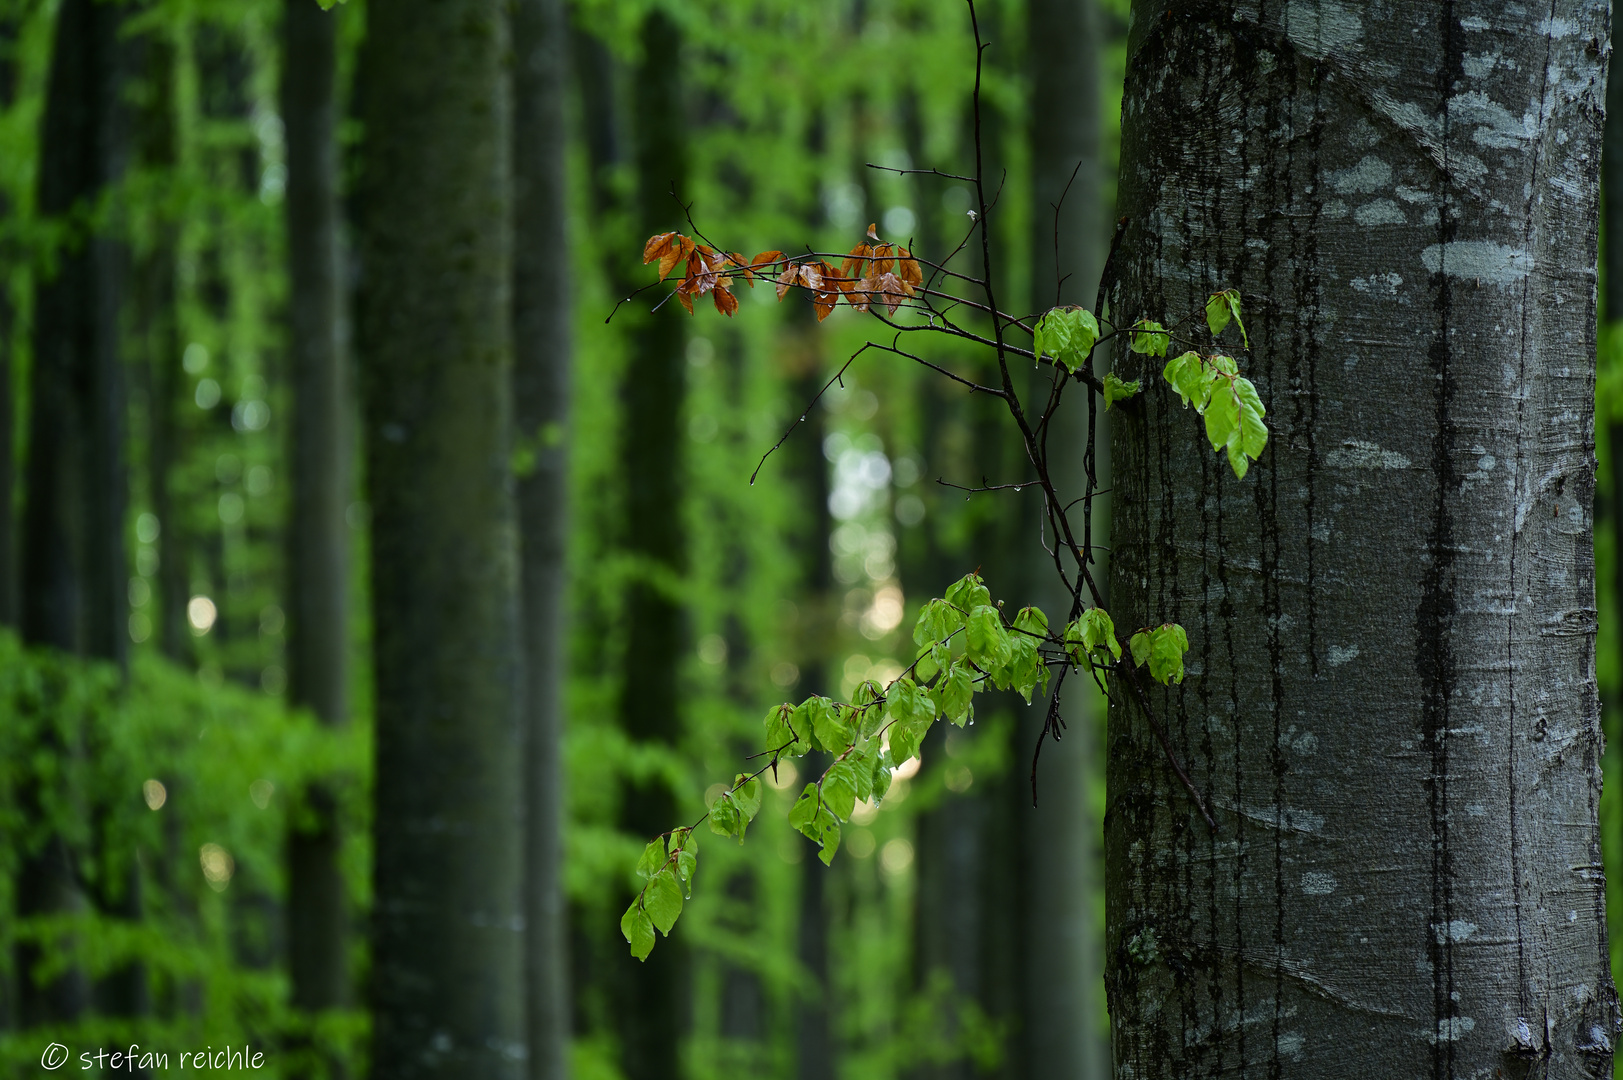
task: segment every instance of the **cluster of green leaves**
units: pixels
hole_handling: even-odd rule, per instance
[[[1254,384],[1239,374],[1235,359],[1225,355],[1204,356],[1189,350],[1169,361],[1163,370],[1163,378],[1179,395],[1186,407],[1191,405],[1204,417],[1207,437],[1214,451],[1226,452],[1235,475],[1241,479],[1246,475],[1251,460],[1256,460],[1266,446],[1268,434],[1264,421],[1265,411]]]
[[[1044,355],[1052,357],[1073,374],[1086,363],[1100,336],[1098,324],[1093,314],[1083,307],[1066,306],[1052,309],[1039,318],[1034,328],[1034,353],[1039,363]]]
[[[762,806],[761,774],[820,749],[833,759],[820,776],[807,783],[787,814],[790,825],[819,846],[821,859],[829,864],[839,849],[842,828],[862,802],[880,803],[888,793],[895,768],[917,755],[928,731],[939,720],[963,727],[974,717],[974,695],[991,688],[1016,691],[1027,701],[1048,687],[1052,666],[1069,664],[1099,672],[1116,666],[1124,652],[1109,613],[1091,607],[1056,636],[1046,615],[1037,607],[1023,607],[1010,620],[978,574],[969,574],[920,609],[912,632],[917,651],[914,664],[884,687],[869,679],[858,686],[849,703],[818,695],[772,707],[764,717],[766,764],[754,774],[738,774],[732,787],[716,796],[704,818],[713,832],[741,840]],[[621,930],[636,957],[646,959],[656,942],[655,930],[668,935],[689,895],[696,862],[695,824],[670,831],[647,845],[636,870],[646,883],[622,917]],[[1168,625],[1136,632],[1130,643],[1133,659],[1162,684],[1183,679],[1187,637],[1180,626]]]

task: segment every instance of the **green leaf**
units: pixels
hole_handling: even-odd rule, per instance
[[[879,748],[876,742],[863,742],[853,747],[845,759],[853,773],[856,799],[860,801],[871,797],[873,790],[873,760],[877,755]]]
[[[1130,348],[1132,352],[1156,356],[1165,356],[1170,342],[1170,336],[1159,322],[1142,319],[1131,328],[1129,334]]]
[[[1116,634],[1113,622],[1108,612],[1102,608],[1094,607],[1084,612],[1081,618],[1083,643],[1088,650],[1107,648],[1113,660],[1121,657],[1121,646]]]
[[[1033,606],[1029,606],[1019,609],[1013,624],[1015,629],[1025,635],[1035,635],[1039,638],[1046,638],[1049,627],[1049,622],[1047,617],[1040,609]]]
[[[1241,316],[1241,300],[1239,292],[1233,288],[1210,295],[1206,305],[1206,317],[1210,331],[1215,338],[1224,330],[1232,319],[1241,331],[1244,344],[1249,348],[1249,342]]]
[[[645,960],[654,947],[656,940],[652,919],[642,907],[642,897],[635,898],[622,917],[621,924],[622,934],[629,945],[633,956],[640,960]]]
[[[820,832],[816,824],[821,802],[817,784],[813,782],[808,784],[789,812],[788,819],[790,825],[814,841],[820,841]]]
[[[767,751],[779,751],[783,757],[799,757],[811,751],[810,731],[797,727],[793,721],[795,706],[786,703],[769,709],[765,719]]]
[[[1188,351],[1168,361],[1163,370],[1163,378],[1179,395],[1186,407],[1193,405],[1198,413],[1205,409],[1217,376],[1216,371],[1205,363],[1198,353]]]
[[[936,688],[941,715],[949,721],[961,727],[965,724],[974,692],[973,673],[968,664],[961,661],[952,664],[942,677]]]
[[[735,837],[742,843],[748,822],[730,793],[722,793],[709,807],[708,823],[711,831],[718,835]]]
[[[1245,454],[1252,459],[1259,458],[1268,441],[1268,432],[1264,419],[1266,412],[1254,385],[1246,378],[1236,377],[1235,390],[1241,406],[1241,419],[1242,447]]]
[[[1227,445],[1230,436],[1239,429],[1240,403],[1230,380],[1225,379],[1218,383],[1204,412],[1206,434],[1214,450],[1221,450]]]
[[[841,827],[838,822],[834,822],[824,830],[821,842],[822,846],[818,857],[827,865],[831,865],[839,846],[841,838]]]
[[[752,821],[758,813],[762,803],[763,792],[760,777],[752,777],[739,773],[735,778],[734,785],[731,795],[734,803],[747,821]]]
[[[1053,308],[1041,317],[1034,328],[1034,352],[1039,362],[1044,355],[1050,356],[1073,373],[1085,364],[1099,336],[1098,325],[1091,312],[1079,307]]]
[[[663,868],[668,860],[668,854],[665,838],[661,837],[647,844],[639,859],[636,869],[637,876],[647,879],[651,878]]]
[[[1011,651],[1008,632],[1003,625],[1000,613],[988,604],[981,604],[970,611],[966,634],[968,653],[981,669],[992,674],[1005,667],[1011,658]]]
[[[677,837],[673,837],[673,843],[680,843],[675,852],[674,867],[678,879],[682,886],[684,897],[691,897],[691,882],[696,869],[697,837],[689,827],[677,831]]]
[[[853,741],[854,731],[845,713],[828,698],[814,698],[807,702],[813,730],[817,741],[823,749],[836,754],[843,752]]]
[[[665,871],[653,877],[644,893],[644,909],[656,927],[667,936],[681,914],[684,900],[683,891],[673,872]]]
[[[822,789],[824,804],[839,820],[849,820],[857,798],[858,781],[854,765],[848,759],[842,758],[834,763],[823,778]]]
[[[1187,635],[1180,624],[1166,624],[1152,630],[1149,635],[1150,639],[1149,667],[1152,678],[1165,685],[1171,682],[1181,683],[1185,675],[1184,656],[1188,649]]]
[[[1112,372],[1105,375],[1103,385],[1106,412],[1110,409],[1113,403],[1118,400],[1127,400],[1138,394],[1141,389],[1140,381],[1125,382]]]
[[[1141,630],[1134,633],[1130,639],[1129,646],[1136,666],[1143,666],[1150,657],[1151,649],[1151,636],[1147,630]]]
[[[892,772],[894,761],[888,751],[883,751],[872,758],[871,799],[877,804],[881,802],[887,793],[893,779]]]
[[[971,573],[949,587],[946,592],[945,602],[957,611],[958,619],[963,620],[970,611],[979,606],[991,604],[990,594],[979,575]],[[961,621],[955,627],[965,625]]]

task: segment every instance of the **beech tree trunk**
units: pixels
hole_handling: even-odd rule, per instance
[[[511,143],[506,6],[496,0],[393,0],[371,7],[362,65],[363,141],[358,322],[371,506],[377,727],[372,1071],[376,1077],[520,1077],[524,1071],[521,875],[521,755],[516,531],[511,472]]]
[[[681,510],[682,440],[679,426],[685,392],[687,314],[673,302],[656,313],[637,312],[630,326],[631,353],[623,389],[621,452],[626,488],[625,547],[640,563],[625,600],[626,640],[619,713],[623,729],[633,740],[674,749],[681,735],[678,676],[684,641],[683,611],[659,578],[684,571],[685,541]],[[686,180],[685,113],[680,60],[682,45],[679,27],[661,10],[647,15],[641,31],[643,59],[633,80],[637,241],[682,225],[681,210],[670,191],[682,192]],[[645,964],[623,958],[618,1016],[622,1068],[628,1080],[664,1080],[679,1071],[679,1044],[687,1026],[688,955],[681,934],[662,940]],[[626,785],[622,826],[638,838],[651,838],[671,828],[678,818],[675,793],[660,779]]]
[[[20,260],[15,250],[0,247],[0,624],[15,627],[17,620],[17,576],[15,570],[15,528],[14,501],[15,464],[14,457],[15,407],[13,396],[13,358],[15,354],[16,310],[13,292],[15,272]],[[9,109],[15,100],[18,78],[19,20],[14,12],[0,15],[0,112]],[[0,191],[0,223],[11,217],[13,209],[6,195]]]
[[[571,350],[566,178],[567,142],[565,102],[568,31],[562,0],[521,0],[512,6],[514,43],[514,392],[516,431],[522,449],[518,498],[521,532],[522,625],[525,669],[525,896],[528,1065],[530,1080],[563,1080],[566,1074],[570,1009],[566,992],[565,917],[562,875],[564,820],[562,750],[566,643],[565,608],[568,479],[565,434],[568,415]]]
[[[340,344],[341,294],[335,82],[336,74],[335,16],[309,0],[288,0],[284,6],[282,110],[287,148],[286,228],[288,233],[293,411],[291,440],[292,506],[289,524],[288,654],[290,702],[308,706],[324,724],[339,725],[347,719],[349,635],[348,606],[350,533],[344,517],[350,494],[350,435],[348,390]],[[319,786],[305,793],[306,807],[289,836],[288,932],[293,1004],[309,1012],[345,1005],[348,979],[344,892],[339,860],[341,839],[333,791]]]
[[[1117,363],[1147,388],[1116,421],[1112,609],[1119,630],[1179,620],[1190,633],[1187,681],[1149,697],[1218,828],[1208,830],[1125,690],[1111,708],[1107,825],[1108,976],[1117,1077],[1608,1076],[1620,1021],[1608,963],[1597,809],[1600,787],[1592,534],[1596,220],[1608,10],[1593,0],[1531,10],[1478,0],[1372,9],[1319,0],[1266,7],[1143,0],[1134,6],[1124,110],[1119,212],[1129,217],[1113,306],[1117,323],[1198,313],[1214,288],[1243,290],[1252,349],[1239,360],[1268,409],[1269,445],[1248,477],[1237,481],[1159,377],[1159,357]],[[1209,340],[1198,314],[1178,336]]]
[[[1043,742],[1035,808],[1029,778],[1032,754],[1046,717],[1046,699],[1016,710],[1010,791],[1019,828],[1020,970],[1017,1046],[1021,1080],[1104,1080],[1110,1068],[1105,1034],[1101,947],[1096,904],[1102,884],[1100,823],[1093,809],[1099,723],[1096,692],[1085,681],[1072,676],[1062,696],[1063,740]],[[1027,0],[1028,68],[1031,85],[1031,311],[1042,311],[1058,303],[1093,307],[1106,238],[1100,153],[1099,53],[1093,0]],[[1051,475],[1067,500],[1082,497],[1088,417],[1084,395],[1073,386],[1054,418],[1049,436]],[[1042,503],[1034,488],[1023,498],[1020,562],[1034,589],[1018,601],[1037,603],[1056,625],[1068,617],[1071,599],[1057,578],[1051,558],[1037,543]],[[1104,522],[1104,498],[1095,503],[1097,537]],[[1033,381],[1045,393],[1050,380],[1039,373]],[[1097,409],[1094,420],[1102,429],[1105,413]]]

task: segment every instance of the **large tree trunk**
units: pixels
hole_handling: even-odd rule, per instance
[[[326,725],[340,725],[347,717],[349,636],[348,615],[348,548],[351,537],[344,516],[350,492],[348,394],[340,345],[341,300],[337,180],[335,15],[323,11],[311,0],[288,0],[284,6],[282,107],[287,149],[286,225],[288,234],[290,339],[293,409],[291,438],[292,504],[288,533],[289,587],[287,592],[289,700],[308,707]],[[288,934],[293,1004],[310,1012],[339,1007],[346,1002],[348,977],[344,892],[339,863],[340,836],[333,791],[321,786],[306,792],[306,804],[289,836]]]
[[[1090,788],[1096,781],[1098,711],[1092,686],[1073,676],[1062,693],[1063,740],[1043,742],[1035,808],[1029,778],[1031,757],[1046,718],[1046,701],[1018,711],[1011,770],[1020,831],[1020,920],[1019,1075],[1028,1080],[1102,1080],[1109,1075],[1109,1050],[1105,1035],[1101,946],[1095,906],[1102,885],[1100,833]],[[1094,0],[1028,0],[1028,68],[1031,80],[1031,311],[1042,311],[1055,304],[1093,306],[1104,245],[1098,51]],[[1049,437],[1051,475],[1067,501],[1083,495],[1088,432],[1085,402],[1075,387],[1054,417]],[[1072,599],[1057,579],[1051,559],[1035,540],[1041,533],[1041,502],[1034,488],[1022,498],[1026,534],[1019,538],[1022,565],[1034,586],[1019,602],[1036,602],[1056,625],[1068,616]],[[1045,394],[1050,381],[1040,373],[1034,377],[1036,392]]]
[[[127,647],[122,529],[126,497],[123,450],[124,398],[118,336],[123,251],[110,235],[78,232],[58,251],[54,271],[39,282],[35,295],[28,479],[24,523],[21,630],[25,642],[123,663]],[[41,142],[38,210],[42,216],[64,222],[88,210],[122,171],[127,143],[126,118],[120,96],[128,65],[121,8],[84,0],[65,0],[57,12]],[[84,899],[74,854],[64,839],[54,835],[24,856],[17,883],[17,905],[20,916],[60,914],[83,908]],[[28,974],[42,956],[36,945],[19,946],[19,1017],[25,1025],[72,1019],[88,1004],[89,987],[76,967],[42,985]],[[37,790],[24,790],[21,800],[31,815],[47,803]],[[51,744],[49,752],[67,755],[73,748]]]
[[[1140,2],[1130,36],[1119,195],[1130,224],[1119,265],[1116,320],[1181,318],[1226,284],[1245,292],[1253,351],[1240,362],[1267,406],[1271,441],[1249,477],[1237,481],[1205,442],[1200,422],[1159,381],[1160,359],[1123,365],[1148,391],[1122,412],[1113,436],[1116,492],[1112,605],[1117,628],[1180,620],[1190,631],[1187,682],[1149,696],[1218,827],[1208,831],[1136,708],[1111,707],[1107,829],[1109,985],[1118,1076],[1607,1076],[1619,1018],[1608,964],[1596,805],[1600,788],[1591,505],[1596,205],[1607,13],[1604,3],[1565,3],[1535,12],[1494,3],[1398,4],[1378,12],[1312,1],[1271,9]]]
[[[678,681],[684,634],[682,610],[658,579],[661,570],[675,575],[683,570],[685,540],[681,514],[682,442],[679,429],[685,391],[685,346],[688,315],[672,302],[654,314],[638,314],[631,331],[631,356],[624,384],[621,452],[627,489],[625,546],[642,564],[628,591],[625,609],[627,650],[624,660],[619,717],[626,733],[635,740],[674,747],[681,734]],[[681,39],[678,27],[665,13],[656,11],[645,19],[642,30],[643,59],[634,81],[639,238],[679,226],[680,208],[670,192],[686,187],[685,108],[680,71]],[[628,1080],[662,1080],[673,1072],[673,1056],[686,1027],[687,951],[680,935],[661,943],[644,965],[626,966],[619,1016],[623,1069]],[[635,836],[652,838],[673,826],[677,809],[674,793],[659,779],[628,785],[622,825]]]
[[[377,726],[372,1070],[377,1077],[519,1077],[523,1071],[519,648],[517,626],[518,573],[510,459],[511,406],[510,137],[505,6],[495,0],[396,0],[373,7],[362,64],[364,117],[359,334],[371,505]]]
[[[568,39],[563,0],[521,0],[513,6],[514,61],[514,396],[516,431],[524,451],[518,491],[525,674],[525,896],[528,1063],[530,1080],[564,1080],[568,1047],[569,1005],[566,994],[565,919],[562,873],[564,820],[562,751],[568,479],[565,428],[568,416],[571,344],[567,230],[565,78]]]

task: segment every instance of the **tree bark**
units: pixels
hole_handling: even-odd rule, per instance
[[[685,561],[681,508],[682,444],[679,427],[685,392],[685,347],[688,316],[674,303],[656,312],[639,314],[630,331],[631,357],[625,378],[622,454],[626,484],[626,548],[641,564],[625,598],[626,641],[620,709],[621,726],[632,739],[674,749],[681,734],[678,677],[684,634],[682,610],[658,578],[683,572]],[[679,59],[682,47],[679,27],[658,9],[645,18],[641,32],[643,59],[633,80],[638,239],[679,226],[681,210],[671,192],[681,192],[686,183],[685,109]],[[620,1013],[622,1068],[628,1080],[662,1080],[672,1072],[679,1042],[686,1028],[687,949],[679,935],[661,942],[644,965],[625,959]],[[654,837],[676,822],[676,796],[660,779],[628,784],[623,809],[623,827],[638,837]]]
[[[511,142],[505,6],[495,0],[396,0],[372,7],[362,61],[363,142],[358,323],[373,529],[372,580],[377,713],[372,1070],[378,1077],[519,1077],[523,1071],[520,731],[517,552],[511,474]]]
[[[1073,675],[1062,694],[1063,739],[1043,741],[1036,796],[1029,781],[1032,756],[1046,718],[1046,701],[1019,710],[1011,756],[1012,794],[1019,823],[1020,955],[1024,958],[1018,1012],[1019,1076],[1033,1080],[1102,1080],[1109,1075],[1109,1050],[1104,1023],[1103,958],[1095,905],[1102,887],[1101,836],[1090,789],[1096,780],[1098,710],[1092,686]],[[1031,311],[1060,304],[1093,306],[1104,248],[1097,19],[1092,0],[1028,0],[1028,65],[1031,81]],[[1083,496],[1088,432],[1085,395],[1073,384],[1049,432],[1051,476],[1067,501]],[[1051,558],[1034,540],[1042,532],[1041,501],[1034,488],[1022,503],[1025,525],[1020,561],[1033,590],[1019,601],[1037,603],[1056,626],[1067,620],[1072,599],[1057,580]],[[1106,413],[1095,409],[1095,445],[1108,453],[1108,433],[1100,433]],[[1103,498],[1095,503],[1095,536],[1103,536],[1108,509]],[[1050,378],[1035,376],[1036,393],[1046,393]]]
[[[25,643],[124,663],[128,640],[123,621],[126,574],[121,531],[126,498],[123,452],[124,402],[118,337],[123,251],[104,220],[96,232],[75,223],[53,270],[36,285],[27,498],[24,516],[21,631]],[[122,9],[85,0],[65,0],[57,12],[41,140],[38,206],[40,216],[66,223],[88,211],[122,172],[128,136],[121,94],[128,69],[128,47],[121,39]],[[85,901],[73,851],[61,836],[53,836],[23,857],[17,884],[17,912],[26,917],[82,910]],[[36,945],[18,947],[19,1017],[25,1025],[72,1020],[88,1005],[90,989],[82,971],[75,967],[42,986],[27,974],[42,957]],[[42,813],[41,793],[31,790],[21,795],[28,814]],[[68,756],[74,748],[51,744],[44,750]]]
[[[15,405],[13,394],[13,358],[15,350],[16,310],[13,294],[15,268],[19,263],[18,254],[11,245],[0,246],[0,624],[16,626],[18,613],[15,557],[16,525],[14,511],[15,463],[14,459]],[[15,13],[0,14],[0,112],[9,109],[15,100],[18,79],[17,52],[20,45],[20,25]],[[14,212],[5,192],[0,192],[0,222],[9,219]]]
[[[1124,110],[1120,213],[1129,216],[1114,307],[1116,322],[1199,313],[1210,290],[1231,285],[1245,293],[1252,350],[1240,358],[1268,410],[1270,444],[1249,476],[1237,481],[1159,378],[1160,359],[1121,364],[1147,387],[1113,431],[1116,497],[1111,605],[1118,629],[1178,620],[1189,630],[1188,680],[1148,696],[1218,827],[1208,831],[1123,686],[1111,710],[1107,823],[1108,976],[1117,1076],[1608,1076],[1619,1017],[1608,963],[1596,804],[1600,789],[1591,503],[1596,222],[1607,11],[1602,3],[1564,3],[1536,13],[1480,1],[1358,9],[1328,0],[1268,8],[1144,0],[1134,6]]]
[[[350,493],[348,390],[340,344],[341,303],[337,148],[335,17],[310,0],[287,0],[283,12],[284,61],[281,92],[288,167],[285,208],[289,255],[291,387],[294,406],[290,442],[292,502],[288,533],[289,587],[287,591],[289,701],[309,708],[324,725],[341,725],[347,720],[349,633],[348,610],[348,528],[344,516]],[[333,791],[319,786],[305,793],[305,805],[289,835],[288,933],[293,1004],[301,1010],[314,1011],[342,1007],[348,995],[345,898],[339,863],[341,836]]]
[[[522,624],[526,681],[525,716],[525,895],[528,1064],[530,1080],[564,1080],[570,1023],[566,976],[564,892],[562,878],[564,814],[562,761],[568,477],[565,435],[570,392],[571,346],[566,176],[567,138],[565,103],[568,30],[562,0],[521,0],[513,5],[514,65],[514,395],[516,428],[523,459],[518,491],[521,536]]]

